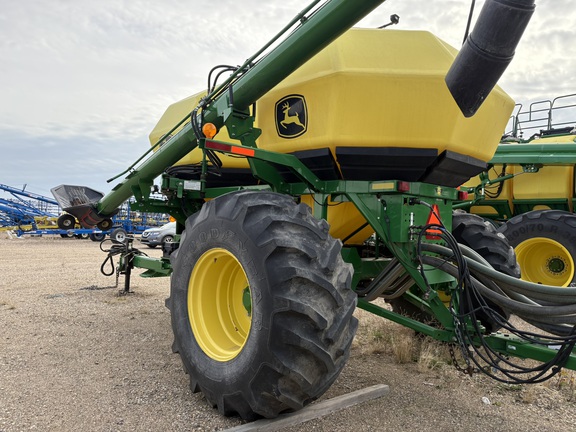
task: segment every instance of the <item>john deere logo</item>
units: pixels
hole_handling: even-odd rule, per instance
[[[289,95],[278,101],[275,106],[276,125],[277,131],[279,136],[285,138],[295,138],[305,133],[307,129],[307,109],[304,97],[300,95]]]

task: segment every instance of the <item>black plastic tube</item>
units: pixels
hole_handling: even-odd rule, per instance
[[[488,0],[484,5],[472,32],[468,37],[446,76],[445,81],[454,99],[465,117],[470,117],[475,114],[498,81],[512,60],[517,46],[527,26],[535,8],[534,0]]]

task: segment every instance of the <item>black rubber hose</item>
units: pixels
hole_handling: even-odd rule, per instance
[[[463,255],[467,258],[467,262],[471,269],[498,281],[498,286],[505,291],[512,291],[526,297],[525,303],[538,299],[538,304],[546,305],[565,304],[572,304],[576,303],[576,288],[560,288],[560,287],[536,284],[518,279],[502,273],[495,270],[490,266],[473,251],[463,245],[459,245]],[[422,250],[439,254],[449,258],[455,257],[453,251],[446,247],[434,244],[423,243]],[[522,301],[518,297],[517,300]]]
[[[507,284],[516,291],[520,292],[529,293],[544,294],[549,296],[548,300],[553,298],[562,299],[560,298],[567,299],[571,302],[576,301],[576,288],[565,288],[553,286],[536,284],[512,277],[496,271],[471,260],[467,260],[471,268],[487,275],[497,280],[499,284],[502,283]]]
[[[524,32],[535,9],[534,0],[488,0],[484,5],[474,28],[453,63],[445,78],[446,83],[454,99],[465,117],[474,115],[498,81],[511,61],[517,46]]]
[[[513,312],[535,317],[567,316],[576,314],[576,304],[557,306],[536,306],[527,304],[513,300],[488,288],[475,277],[473,277],[473,282],[482,295],[500,305]],[[455,266],[440,258],[425,256],[421,258],[423,263],[439,268],[444,271],[455,277],[458,277],[458,271]]]
[[[558,336],[565,337],[571,336],[574,328],[573,326],[563,325],[556,325],[547,323],[539,322],[539,321],[523,317],[522,318],[524,321],[538,328],[547,332]]]

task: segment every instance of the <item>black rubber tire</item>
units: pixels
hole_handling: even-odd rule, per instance
[[[270,192],[241,191],[225,195],[205,203],[199,212],[188,218],[179,248],[172,254],[173,273],[171,283],[171,295],[166,303],[170,310],[174,337],[173,351],[179,353],[190,378],[192,392],[202,391],[208,401],[224,415],[238,415],[247,421],[262,417],[273,418],[288,410],[298,410],[323,394],[336,379],[347,361],[351,344],[357,327],[357,319],[353,316],[357,295],[350,289],[352,268],[340,256],[341,242],[328,235],[328,222],[313,218],[307,205],[297,204],[288,196]],[[235,258],[244,271],[251,298],[251,324],[244,343],[235,357],[225,361],[217,360],[202,349],[193,330],[188,308],[189,283],[198,261],[208,253],[224,250]],[[206,292],[218,291],[218,287],[209,285]]]
[[[113,224],[113,221],[110,219],[104,219],[97,224],[97,228],[103,231],[106,231],[112,228]]]
[[[476,215],[458,211],[453,213],[452,228],[452,234],[458,243],[468,246],[480,255],[496,270],[502,273],[518,278],[520,277],[520,269],[516,261],[514,251],[504,236],[497,232],[493,224]],[[403,298],[398,298],[391,302],[394,311],[424,322],[435,322],[433,316],[417,307]],[[480,310],[476,315],[488,333],[494,332],[502,328],[490,316]],[[485,299],[487,304],[504,318],[508,319],[510,314],[489,300]]]
[[[520,268],[517,263],[514,251],[506,237],[498,232],[492,223],[477,215],[461,212],[454,212],[452,224],[452,233],[458,243],[466,245],[475,251],[491,264],[494,269],[502,273],[518,278],[520,277]]]
[[[105,237],[105,234],[103,233],[92,233],[88,235],[91,241],[98,242],[102,241]]]
[[[58,217],[57,222],[58,227],[63,230],[67,230],[74,229],[76,222],[76,221],[75,217],[69,214],[63,214]]]
[[[77,239],[84,240],[89,238],[89,234],[76,234],[75,236]]]
[[[515,250],[524,242],[539,238],[546,239],[565,248],[567,261],[566,266],[574,268],[576,261],[576,214],[559,210],[536,210],[513,217],[497,230],[506,237]],[[569,284],[576,282],[576,270],[572,278],[567,275],[565,281],[562,275],[558,273],[558,282],[554,281],[556,275],[540,280],[531,274],[532,269],[526,269],[523,275],[525,279],[535,283],[541,283],[549,285],[563,286],[562,281]],[[545,256],[544,249],[537,246],[533,249],[541,256],[542,264],[551,257]],[[522,253],[519,249],[518,256]]]
[[[167,235],[163,238],[162,243],[173,243],[174,241],[174,237],[171,235]]]
[[[126,241],[127,237],[127,232],[125,229],[121,228],[115,228],[110,234],[110,238],[115,242],[119,243],[123,243]]]
[[[148,247],[152,249],[156,248],[158,246],[154,244],[155,245],[147,244]]]
[[[453,212],[452,233],[458,243],[468,246],[480,255],[497,271],[516,278],[520,278],[520,268],[517,263],[515,254],[507,239],[502,234],[498,233],[493,223],[477,215],[461,212]],[[476,316],[485,328],[487,333],[499,331],[501,327],[494,319],[491,315],[481,310],[476,312]],[[501,317],[508,320],[511,314],[490,300],[484,298],[485,303],[493,310],[497,312]],[[474,301],[471,307],[475,308],[479,305]]]

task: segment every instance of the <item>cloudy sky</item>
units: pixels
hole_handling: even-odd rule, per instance
[[[0,0],[0,183],[22,188],[25,183],[30,191],[50,196],[49,188],[63,183],[86,185],[107,193],[115,183],[109,184],[104,181],[120,172],[148,148],[148,134],[168,105],[205,88],[207,72],[216,64],[240,64],[267,41],[310,1],[306,0],[162,0]],[[499,83],[517,101],[533,101],[576,92],[576,8],[571,0],[536,0],[537,9],[513,62]],[[374,28],[385,23],[393,12],[401,16],[398,29],[428,29],[457,48],[461,43],[471,0],[388,0],[358,25]],[[476,1],[476,17],[484,2]]]

